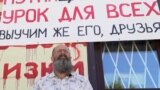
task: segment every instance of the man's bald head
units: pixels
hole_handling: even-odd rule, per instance
[[[58,45],[53,49],[52,54],[52,55],[56,52],[61,49],[63,49],[69,52],[70,52],[69,48],[65,45],[61,44],[62,45]]]
[[[52,61],[56,60],[57,59],[61,57],[59,56],[63,56],[60,58],[64,58],[66,56],[69,58],[71,58],[70,51],[68,47],[65,45],[61,44],[57,46],[53,49],[52,54]]]

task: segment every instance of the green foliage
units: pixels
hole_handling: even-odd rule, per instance
[[[124,89],[124,87],[121,82],[121,79],[119,77],[118,80],[117,80],[113,83],[110,85],[108,86],[110,87],[106,87],[106,90],[109,89]],[[137,88],[132,84],[130,84],[129,90],[130,89],[132,89]]]

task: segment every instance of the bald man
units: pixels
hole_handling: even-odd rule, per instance
[[[44,77],[43,77],[37,81],[33,87],[33,90],[93,90],[93,89],[89,81],[86,77],[83,76],[78,74],[78,73],[73,72],[73,66],[71,62],[71,55],[70,51],[68,47],[64,45],[59,45],[55,47],[52,52],[51,60],[53,64],[54,71],[50,74],[49,74]]]

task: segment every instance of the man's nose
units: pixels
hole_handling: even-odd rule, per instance
[[[63,51],[61,51],[61,55],[63,55],[64,57],[65,53],[64,51]]]
[[[61,50],[61,54],[66,54],[66,51],[65,50]]]

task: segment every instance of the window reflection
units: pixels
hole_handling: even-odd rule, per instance
[[[105,43],[105,44],[102,56],[103,61],[104,75],[106,88],[155,88],[160,87],[159,82],[160,77],[159,73],[160,73],[159,65],[156,48],[155,47],[155,43],[150,41],[142,41],[140,42],[119,42]]]

